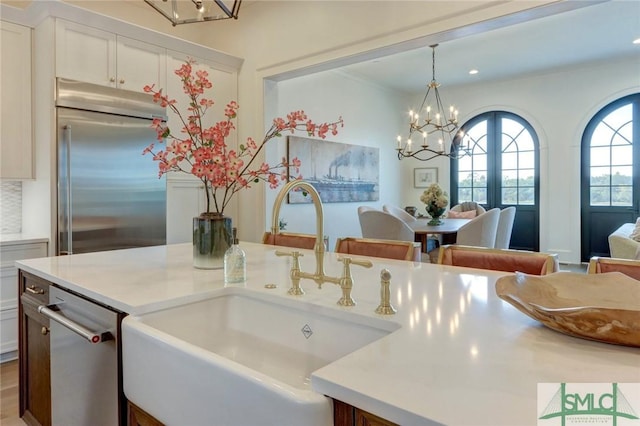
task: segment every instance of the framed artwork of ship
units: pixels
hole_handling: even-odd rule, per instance
[[[288,136],[287,145],[287,154],[290,162],[295,156],[301,161],[300,174],[307,181],[318,191],[323,203],[379,201],[379,148],[340,143],[294,136]],[[298,191],[294,191],[289,194],[289,203],[311,203],[311,198]],[[297,174],[289,177],[295,178]]]

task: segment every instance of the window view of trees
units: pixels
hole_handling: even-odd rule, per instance
[[[633,206],[633,184],[632,180],[633,172],[633,114],[632,103],[628,103],[614,110],[598,123],[591,136],[590,145],[590,205],[595,206]]]
[[[500,123],[501,133],[499,142],[501,151],[499,161],[501,172],[500,178],[501,203],[511,205],[535,205],[535,145],[532,135],[523,124],[513,119],[502,117]],[[483,120],[472,126],[467,132],[472,149],[472,155],[458,160],[457,190],[458,194],[458,200],[473,201],[486,205],[488,201],[488,165],[488,120]]]

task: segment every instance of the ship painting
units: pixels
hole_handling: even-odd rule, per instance
[[[347,144],[293,136],[288,136],[288,159],[297,157],[301,162],[300,173],[319,193],[323,203],[379,201],[379,148]],[[305,196],[301,191],[295,191],[289,194],[289,203],[311,203],[310,198]]]

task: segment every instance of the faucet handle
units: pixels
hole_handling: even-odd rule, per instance
[[[355,260],[349,257],[341,257],[337,259],[342,262],[344,266],[343,269],[343,273],[339,280],[339,284],[342,290],[342,296],[337,303],[339,306],[354,306],[355,302],[351,296],[351,291],[353,287],[353,280],[350,267],[351,264],[361,266],[366,268],[370,268],[374,265],[371,261],[365,260]]]
[[[391,315],[396,313],[395,309],[390,303],[390,283],[391,275],[388,269],[382,269],[380,274],[381,282],[381,300],[379,306],[376,308],[375,313],[385,315]]]
[[[304,292],[300,286],[300,266],[299,257],[303,256],[303,254],[297,251],[288,252],[276,250],[275,254],[280,257],[285,256],[291,256],[293,259],[291,266],[290,275],[292,286],[288,289],[287,294],[299,296],[304,294]]]
[[[305,255],[297,251],[288,252],[284,251],[276,250],[275,252],[276,256],[280,257],[287,256],[294,257],[292,258],[297,259],[298,257],[302,257]]]
[[[367,268],[371,268],[373,265],[372,261],[366,260],[355,260],[351,258],[347,257],[343,258],[338,259],[344,263],[346,262]]]

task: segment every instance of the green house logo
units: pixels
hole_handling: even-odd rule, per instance
[[[616,383],[608,384],[595,384],[581,383],[569,384],[569,390],[566,383],[561,383],[547,404],[538,417],[538,425],[557,424],[559,419],[561,426],[572,425],[583,425],[593,424],[618,426],[621,419],[628,419],[631,423],[625,421],[624,424],[640,424],[640,419],[637,414],[636,409],[640,403],[637,392],[633,393],[632,398],[628,399]],[[540,387],[546,384],[539,384],[538,391],[538,397],[542,397]],[[554,423],[543,422],[550,419],[556,419]]]

